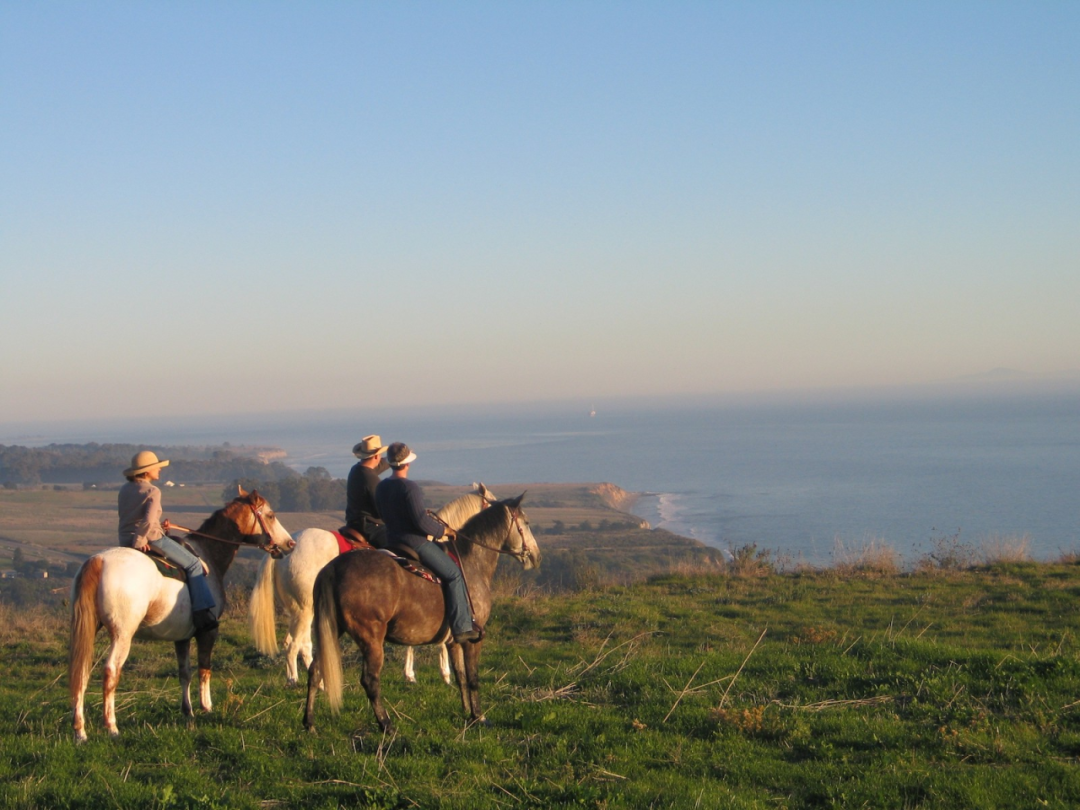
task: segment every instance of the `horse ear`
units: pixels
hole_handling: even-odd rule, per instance
[[[238,498],[245,498],[248,494],[240,484],[238,484]]]
[[[508,507],[515,511],[519,510],[522,501],[526,493],[524,491],[519,497],[513,498],[507,500],[506,503]]]

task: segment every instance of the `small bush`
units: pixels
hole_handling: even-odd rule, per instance
[[[736,576],[751,577],[758,577],[767,576],[775,573],[775,567],[772,561],[771,551],[767,550],[758,551],[756,544],[752,543],[730,550],[731,559],[727,561],[728,572]]]

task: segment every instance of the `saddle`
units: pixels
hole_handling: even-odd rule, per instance
[[[346,526],[333,533],[338,540],[339,552],[343,554],[355,551],[380,551],[390,557],[408,572],[420,577],[435,584],[441,584],[441,580],[421,564],[419,558],[414,550],[406,546],[397,545],[383,549],[379,549],[367,541],[359,532]]]
[[[362,549],[373,549],[375,548],[359,531],[347,526],[343,526],[334,533],[338,541],[340,553]]]

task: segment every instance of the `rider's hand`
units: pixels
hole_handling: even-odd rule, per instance
[[[136,537],[134,544],[134,548],[139,551],[147,551],[149,547],[149,542],[146,537]]]
[[[457,535],[457,531],[449,526],[444,526],[444,532],[443,539],[450,540],[456,539]]]
[[[164,519],[161,524],[162,528],[166,534],[171,529],[171,524],[168,519]]]

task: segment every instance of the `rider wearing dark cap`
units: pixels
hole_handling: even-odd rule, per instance
[[[454,641],[458,643],[479,641],[483,633],[473,620],[465,584],[460,568],[439,545],[428,539],[453,538],[456,533],[431,517],[426,511],[422,489],[408,478],[409,467],[417,456],[403,443],[398,442],[390,445],[387,452],[387,459],[393,472],[390,477],[379,482],[376,491],[376,502],[387,531],[388,545],[403,545],[415,550],[421,562],[442,580],[446,601],[448,621]]]

